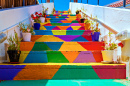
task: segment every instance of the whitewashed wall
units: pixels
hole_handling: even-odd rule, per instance
[[[48,10],[48,14],[52,14],[53,9],[54,7],[54,3],[43,3],[42,5],[46,8],[50,8]]]
[[[74,12],[75,14],[76,9],[84,8],[84,10],[87,10],[85,13],[90,16],[92,14],[93,16],[97,16],[97,18],[109,26],[115,30],[119,32],[126,29],[130,29],[130,17],[129,13],[130,15],[130,11],[129,9],[117,8],[105,7],[101,6],[91,5],[79,3],[75,3],[71,2],[70,5],[71,7],[70,8],[73,14]]]
[[[45,3],[43,4],[30,6],[23,7],[10,9],[0,11],[0,31],[4,32],[8,36],[12,35],[13,37],[14,33],[14,29],[18,34],[20,38],[20,32],[18,27],[17,27],[20,22],[27,23],[25,24],[30,24],[30,15],[36,12],[41,12],[43,10],[42,7],[44,4],[44,6],[49,8],[49,11],[47,12],[51,13],[52,9],[53,11],[54,5],[53,3]],[[5,50],[4,43],[7,43],[7,40],[5,41],[4,42],[0,44],[0,61],[1,63],[2,59],[5,59]]]
[[[69,8],[71,10],[72,14],[75,14],[76,10],[80,10],[82,6],[82,4],[81,3],[71,2],[70,1]]]

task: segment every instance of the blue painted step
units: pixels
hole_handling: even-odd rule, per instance
[[[88,34],[84,34],[85,30],[33,30],[35,31],[35,35],[86,35]]]

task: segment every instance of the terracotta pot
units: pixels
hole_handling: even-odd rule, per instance
[[[85,30],[90,30],[90,23],[85,24],[87,23],[83,24],[85,25]]]

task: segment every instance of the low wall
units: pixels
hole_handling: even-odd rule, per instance
[[[54,4],[52,3],[42,3],[44,4],[30,6],[20,7],[9,9],[1,10],[0,13],[0,31],[5,33],[6,34],[8,35],[6,36],[14,35],[14,30],[17,32],[19,37],[20,37],[20,31],[18,27],[17,27],[20,22],[27,23],[25,24],[30,24],[30,15],[35,13],[36,12],[41,12],[43,10],[42,6],[47,7],[49,8],[48,12],[50,15],[54,7]],[[4,42],[0,44],[0,61],[1,63],[2,59],[5,59],[6,61],[5,54],[5,49],[4,44],[7,43],[8,43],[6,39]]]

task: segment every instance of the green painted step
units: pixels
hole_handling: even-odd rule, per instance
[[[26,80],[12,81],[14,80],[10,81],[2,81],[0,84],[0,86],[13,86],[11,85],[15,86],[19,86],[17,85],[22,86],[62,86],[60,85],[65,86],[105,86],[103,85],[108,86],[129,86],[130,82],[130,81],[123,79],[117,80],[119,79],[114,80],[116,79],[109,79],[97,80],[99,79],[91,80],[93,79],[87,80],[83,79],[79,80],[71,79],[73,80]]]

